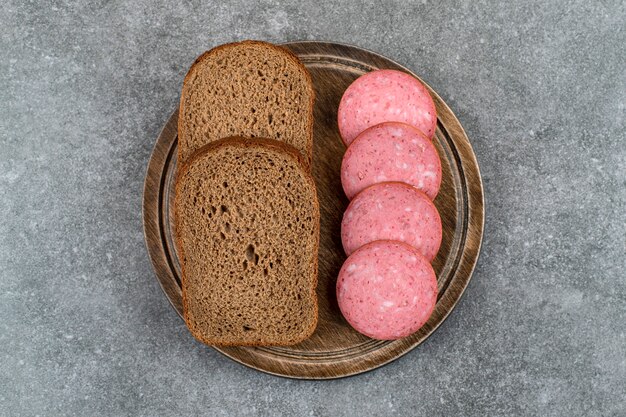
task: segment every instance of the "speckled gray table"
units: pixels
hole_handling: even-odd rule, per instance
[[[236,2],[231,6],[185,1],[125,1],[75,2],[59,1],[7,1],[0,10],[0,415],[150,416],[169,415],[377,416],[382,415],[501,415],[626,416],[626,139],[624,122],[626,93],[626,6],[620,1],[501,2],[371,2]],[[144,248],[141,218],[142,184],[148,158],[158,131],[176,106],[183,76],[196,55],[217,44],[246,37],[278,41],[315,39],[356,44],[394,58],[423,77],[452,107],[468,132],[481,166],[486,195],[486,227],[482,254],[473,279],[457,309],[427,342],[401,359],[379,370],[347,379],[323,382],[287,380],[248,370],[195,341],[160,291]]]

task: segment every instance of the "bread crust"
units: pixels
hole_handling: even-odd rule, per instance
[[[271,49],[285,54],[304,74],[307,80],[307,85],[310,95],[309,109],[310,109],[307,123],[309,130],[309,137],[307,143],[307,159],[304,159],[306,168],[310,172],[312,168],[313,150],[313,130],[314,118],[313,113],[315,98],[315,92],[311,76],[309,72],[296,55],[290,50],[284,47],[263,41],[253,40],[243,40],[243,41],[228,43],[217,46],[203,53],[194,61],[184,79],[182,93],[180,99],[178,126],[178,138],[185,137],[185,127],[182,116],[184,113],[184,101],[186,88],[189,86],[189,80],[197,71],[198,65],[219,51],[244,45],[259,46]]]
[[[313,178],[303,158],[298,150],[290,145],[276,140],[264,138],[248,138],[240,136],[234,136],[215,141],[207,144],[195,151],[182,166],[178,169],[175,186],[175,194],[180,196],[180,187],[182,187],[182,179],[193,164],[207,154],[224,146],[232,146],[242,148],[269,148],[278,150],[294,158],[301,167],[305,178],[314,191],[313,200],[317,215],[313,220],[315,228],[314,238],[315,246],[315,254],[313,266],[314,272],[310,292],[313,302],[313,313],[314,319],[311,326],[301,337],[288,342],[282,342],[267,344],[262,342],[256,343],[219,343],[206,337],[193,326],[188,316],[188,306],[186,284],[185,262],[182,261],[185,257],[180,230],[178,204],[174,203],[174,241],[181,258],[181,268],[183,311],[183,317],[188,328],[195,338],[205,344],[219,346],[290,346],[308,339],[316,329],[319,316],[319,310],[317,298],[318,270],[318,260],[320,232],[319,202],[317,196],[317,189]]]

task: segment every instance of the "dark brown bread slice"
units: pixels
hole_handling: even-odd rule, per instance
[[[183,162],[196,150],[208,143],[230,136],[261,137],[279,140],[298,149],[309,167],[312,156],[314,91],[309,73],[294,54],[280,46],[258,41],[243,41],[219,46],[202,54],[191,67],[184,81],[180,104],[178,131],[178,162]]]
[[[315,329],[317,321],[317,260],[319,241],[319,208],[314,181],[306,169],[297,150],[279,141],[234,137],[208,144],[193,154],[178,174],[174,207],[176,241],[183,268],[182,279],[184,319],[195,338],[209,345],[291,345],[308,338]]]

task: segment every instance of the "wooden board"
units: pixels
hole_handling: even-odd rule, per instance
[[[345,148],[340,138],[337,126],[337,109],[341,96],[351,82],[368,71],[384,68],[397,69],[412,73],[392,60],[354,46],[317,42],[298,42],[285,45],[299,56],[312,75],[316,93],[314,136],[314,159],[313,172],[316,180],[321,210],[321,231],[319,257],[319,282],[317,290],[320,314],[318,326],[312,337],[297,345],[289,347],[215,347],[218,351],[240,363],[271,374],[296,378],[323,379],[349,376],[373,369],[396,359],[419,345],[445,320],[460,298],[470,279],[479,254],[483,231],[484,218],[483,189],[477,161],[465,132],[456,117],[440,97],[431,89],[438,113],[438,123],[434,142],[442,159],[443,177],[441,189],[435,203],[441,214],[443,226],[443,240],[440,252],[433,262],[438,278],[439,297],[435,310],[429,321],[415,335],[396,341],[379,341],[367,338],[353,330],[343,318],[336,303],[335,288],[337,274],[345,259],[340,240],[340,223],[348,201],[343,193],[340,181],[340,165]],[[172,213],[176,167],[177,109],[158,136],[150,161],[145,182],[143,216],[146,244],[158,279],[172,306],[182,315],[180,279],[180,267],[172,239]]]

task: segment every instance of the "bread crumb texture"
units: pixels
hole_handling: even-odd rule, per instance
[[[235,138],[228,138],[202,149],[189,160],[179,173],[175,202],[177,245],[183,257],[183,286],[185,319],[192,333],[204,343],[220,345],[289,345],[305,339],[313,332],[317,321],[317,303],[315,289],[317,282],[317,256],[319,240],[319,210],[314,183],[295,151],[276,141]]]
[[[230,136],[261,137],[275,139],[291,145],[300,152],[309,167],[312,155],[313,104],[314,92],[310,76],[296,56],[281,47],[259,41],[246,41],[216,47],[198,58],[185,78],[181,99],[179,127],[179,161],[186,161],[193,152],[208,143]]]

